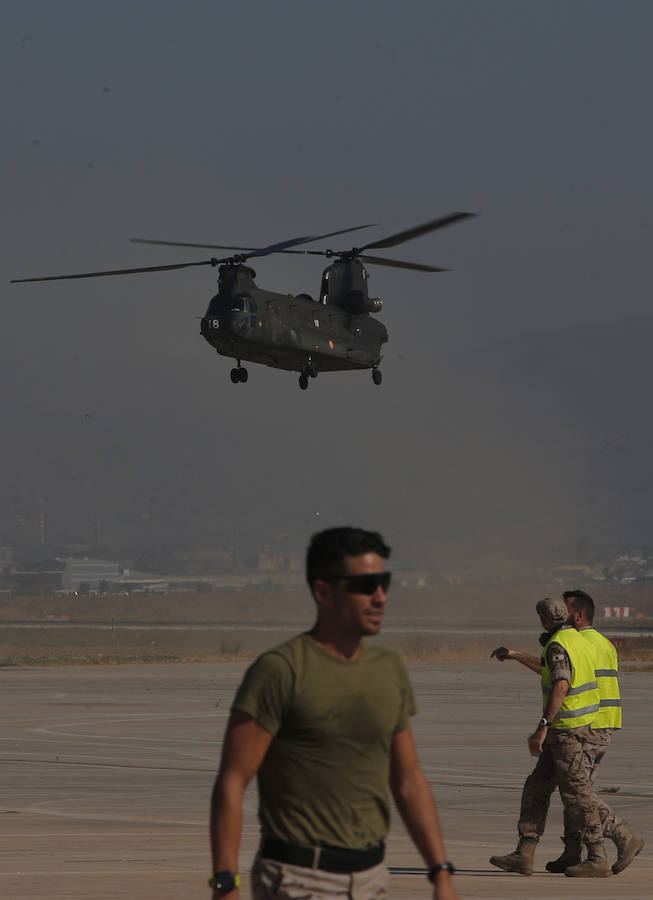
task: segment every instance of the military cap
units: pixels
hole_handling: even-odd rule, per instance
[[[538,615],[549,618],[555,623],[565,623],[568,618],[568,610],[565,601],[560,598],[552,598],[548,597],[538,601],[536,605],[536,610]]]

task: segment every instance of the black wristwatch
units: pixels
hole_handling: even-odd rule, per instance
[[[224,870],[214,874],[208,881],[208,886],[214,890],[218,890],[225,894],[240,886],[240,880],[239,875],[228,870]]]
[[[550,727],[552,723],[548,721],[545,717],[542,717],[539,722],[538,727],[539,728],[546,727]]]
[[[431,883],[435,883],[435,878],[438,872],[443,870],[448,871],[453,875],[456,870],[454,866],[451,862],[447,861],[442,863],[437,864],[430,868],[428,874],[427,878]]]

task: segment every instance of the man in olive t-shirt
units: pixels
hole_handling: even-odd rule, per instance
[[[230,893],[230,900],[237,900],[239,881],[237,870],[244,788],[256,774],[258,782],[261,842],[251,875],[254,900],[289,900],[293,897],[355,896],[359,900],[381,900],[387,896],[387,873],[383,865],[384,843],[390,820],[389,788],[414,844],[425,860],[437,900],[457,900],[451,877],[453,866],[447,862],[435,803],[419,763],[408,718],[416,712],[412,690],[403,663],[394,652],[365,644],[363,639],[380,631],[391,576],[383,566],[391,551],[378,533],[354,528],[332,528],[314,535],[307,553],[307,580],[317,606],[317,621],[311,630],[261,655],[248,670],[234,700],[224,740],[222,757],[211,800],[211,845],[215,875],[210,882],[216,899]]]
[[[340,846],[359,850],[378,844],[387,834],[390,816],[388,784],[390,751],[393,735],[408,727],[409,719],[416,711],[411,688],[403,663],[396,654],[378,647],[363,646],[357,659],[338,658],[320,646],[309,634],[304,634],[261,656],[247,672],[232,707],[249,715],[275,737],[257,773],[262,834],[301,845]]]

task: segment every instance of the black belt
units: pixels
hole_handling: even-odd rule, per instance
[[[347,849],[311,847],[300,846],[276,839],[269,838],[262,841],[259,852],[261,857],[284,863],[336,873],[349,873],[363,871],[377,865],[384,860],[385,846],[383,841],[368,849],[362,850],[351,850]]]

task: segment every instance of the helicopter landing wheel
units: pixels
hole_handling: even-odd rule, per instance
[[[382,372],[378,368],[374,367],[372,370],[372,378],[375,385],[380,385],[383,379]]]
[[[307,377],[316,378],[319,372],[317,365],[309,361],[303,366],[301,370],[301,374]]]
[[[306,390],[308,387],[308,377],[306,374],[302,373],[299,378],[299,386],[302,390]]]
[[[240,383],[246,383],[248,379],[248,370],[240,365],[231,369],[230,376],[231,380],[233,384]]]

